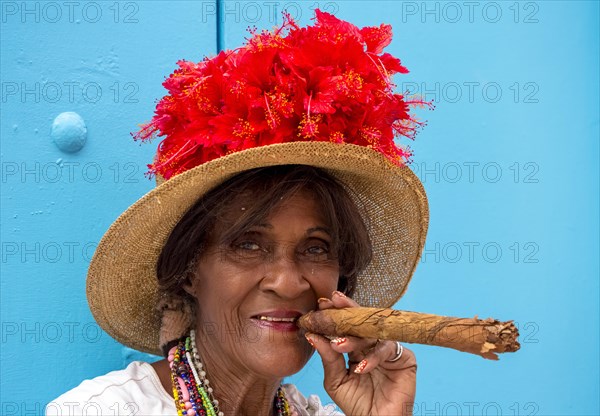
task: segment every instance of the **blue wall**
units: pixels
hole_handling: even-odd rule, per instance
[[[40,414],[46,402],[88,378],[122,368],[133,359],[156,359],[123,347],[97,328],[85,300],[85,274],[95,245],[115,218],[154,185],[142,175],[155,147],[135,144],[128,134],[152,115],[155,100],[165,95],[160,83],[179,59],[198,60],[222,47],[236,48],[247,34],[245,27],[269,28],[281,22],[280,11],[284,7],[303,24],[309,23],[315,6],[359,25],[393,24],[395,38],[387,51],[399,56],[412,73],[395,79],[399,89],[425,94],[438,103],[435,112],[420,112],[430,123],[412,146],[415,151],[413,167],[429,194],[431,221],[425,254],[405,297],[399,301],[396,308],[448,315],[515,319],[521,330],[522,350],[493,362],[450,350],[413,345],[419,365],[415,415],[599,415],[598,307],[599,89],[599,7],[597,1],[507,2],[444,2],[382,1],[280,2],[226,1],[217,20],[217,6],[212,1],[54,2],[1,1],[1,49],[2,266],[1,285],[1,414]],[[51,126],[55,117],[65,111],[76,111],[87,124],[87,144],[77,153],[64,153],[51,141]],[[320,361],[316,358],[293,380],[303,392],[323,395]]]

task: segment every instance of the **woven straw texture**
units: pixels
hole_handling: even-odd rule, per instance
[[[404,293],[421,255],[427,231],[429,215],[426,195],[421,183],[409,168],[395,166],[379,153],[371,149],[355,145],[324,142],[293,142],[253,148],[213,160],[174,177],[156,187],[127,209],[111,226],[100,241],[89,267],[87,281],[87,296],[91,311],[99,325],[116,340],[134,349],[160,355],[159,336],[161,317],[155,309],[158,299],[156,263],[163,246],[175,225],[200,196],[237,173],[257,167],[287,164],[303,164],[323,168],[336,177],[347,187],[365,220],[373,245],[373,260],[366,270],[360,274],[353,298],[362,306],[388,307],[394,304]]]

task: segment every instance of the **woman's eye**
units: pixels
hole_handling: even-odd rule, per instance
[[[312,255],[316,255],[325,254],[329,251],[324,247],[320,246],[312,246],[307,249],[307,252]]]
[[[243,250],[254,251],[261,250],[261,249],[260,245],[253,241],[244,241],[237,244],[236,243],[236,248],[242,249]]]
[[[306,247],[303,252],[303,256],[304,256],[311,261],[320,261],[329,260],[330,256],[330,250],[328,245],[322,242],[315,243],[313,242]]]

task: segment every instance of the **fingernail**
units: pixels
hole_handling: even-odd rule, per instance
[[[330,301],[330,299],[326,298],[319,298],[318,301],[318,303],[321,303]]]
[[[314,347],[314,342],[311,337],[307,334],[305,334],[305,337],[311,346]]]
[[[346,296],[345,294],[339,291],[335,291],[334,290],[333,295],[336,295],[340,297],[345,298]]]
[[[348,340],[344,337],[339,337],[331,340],[330,342],[338,346],[346,342]]]
[[[354,372],[358,374],[362,373],[367,364],[368,363],[366,359],[363,359],[357,366]]]

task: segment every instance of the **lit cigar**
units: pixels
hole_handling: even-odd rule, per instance
[[[364,338],[381,339],[451,348],[461,351],[479,355],[486,359],[498,360],[496,353],[515,352],[521,347],[518,341],[518,330],[512,321],[501,322],[491,318],[486,319],[449,317],[430,314],[388,309],[355,307],[357,308],[333,309],[309,312],[299,318],[298,325],[309,332],[329,336],[354,336]]]

